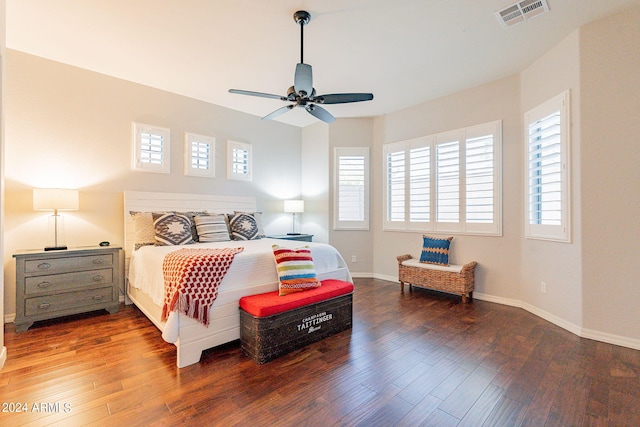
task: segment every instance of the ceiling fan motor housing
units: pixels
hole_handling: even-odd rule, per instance
[[[293,16],[296,23],[297,23],[304,26],[305,25],[310,21],[311,17],[310,13],[306,11],[296,11]]]

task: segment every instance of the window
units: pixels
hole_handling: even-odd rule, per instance
[[[369,147],[359,148],[335,148],[335,174],[334,213],[334,229],[369,230]]]
[[[165,128],[156,127],[138,123],[133,123],[133,169],[139,171],[163,173],[170,174],[170,130]]]
[[[384,167],[386,172],[384,226],[384,230],[411,231],[434,231],[497,235],[501,235],[501,120],[455,131],[387,144],[383,148]]]
[[[227,144],[227,179],[251,181],[252,179],[252,145],[245,143],[237,142],[229,140]]]
[[[189,133],[185,133],[185,175],[215,178],[215,138],[206,136]]]
[[[535,108],[525,114],[525,145],[525,167],[526,173],[525,186],[526,202],[525,237],[570,242],[569,183],[569,92],[567,91]]]

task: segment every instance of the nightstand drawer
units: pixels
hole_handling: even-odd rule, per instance
[[[25,261],[25,273],[46,272],[52,272],[68,270],[74,270],[84,268],[92,268],[103,266],[109,266],[113,265],[113,254],[102,254],[100,255],[78,256],[73,257],[59,258],[35,259]]]
[[[113,301],[113,287],[102,288],[82,291],[70,292],[61,294],[29,298],[25,299],[25,315],[30,316],[70,309],[77,307],[90,307],[91,305],[102,306],[109,302]]]
[[[110,267],[105,269],[84,271],[69,273],[28,277],[25,278],[25,295],[32,295],[42,293],[53,293],[91,286],[105,284],[111,284],[113,281],[113,271]]]

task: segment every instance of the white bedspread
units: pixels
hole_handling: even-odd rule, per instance
[[[164,280],[162,270],[162,265],[165,255],[173,251],[183,248],[207,248],[244,247],[244,251],[236,255],[234,260],[225,277],[220,284],[217,304],[226,303],[225,299],[235,299],[235,290],[265,284],[273,284],[273,290],[277,289],[278,279],[272,249],[272,244],[277,244],[283,247],[296,248],[306,246],[310,247],[317,275],[321,281],[332,277],[332,272],[341,271],[340,275],[335,277],[346,277],[352,281],[345,262],[339,252],[331,246],[323,243],[305,242],[264,238],[250,241],[232,241],[209,243],[202,243],[180,246],[145,246],[133,252],[131,256],[128,276],[129,286],[134,286],[150,296],[155,304],[161,307],[164,299]]]

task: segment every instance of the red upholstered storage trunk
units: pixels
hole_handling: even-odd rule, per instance
[[[337,280],[324,280],[319,288],[279,297],[278,291],[240,298],[240,336],[242,349],[254,362],[261,364],[334,334],[352,328],[352,304],[353,284]]]

